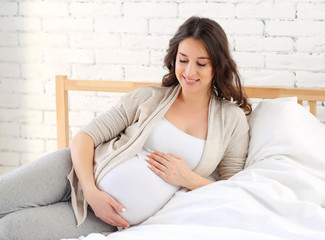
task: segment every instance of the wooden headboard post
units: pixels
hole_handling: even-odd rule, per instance
[[[308,104],[310,109],[309,111],[315,116],[316,116],[317,101],[325,101],[325,93],[324,89],[319,89],[299,88],[295,88],[273,87],[262,87],[245,86],[244,88],[246,93],[249,98],[262,98],[268,99],[284,97],[293,97],[293,96],[297,97],[298,103],[302,105],[303,105],[303,101],[307,101]]]
[[[68,103],[68,90],[65,89],[66,83],[68,79],[67,76],[56,76],[56,103],[57,125],[57,148],[60,149],[65,148],[69,146],[69,122]]]
[[[162,83],[144,82],[116,81],[106,81],[84,80],[71,80],[66,76],[56,76],[56,102],[57,124],[57,133],[58,149],[69,147],[69,127],[68,104],[68,91],[88,91],[111,92],[117,92],[124,93],[129,92],[143,86],[152,85],[160,86]],[[316,114],[317,101],[325,101],[325,89],[290,88],[276,87],[261,87],[245,86],[244,89],[248,98],[257,98],[268,99],[284,97],[291,97],[296,96],[299,104],[303,104],[303,101],[307,101],[309,105],[311,114],[317,115]]]

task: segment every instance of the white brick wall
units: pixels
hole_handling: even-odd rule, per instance
[[[325,0],[287,0],[280,1],[266,0],[221,0],[217,1],[211,0],[98,0],[1,0],[0,5],[0,174],[13,169],[56,149],[56,132],[54,76],[60,74],[76,79],[146,81],[160,81],[166,70],[162,69],[162,62],[170,38],[182,22],[193,14],[212,18],[220,23],[228,35],[232,54],[237,62],[245,84],[250,85],[325,88]],[[71,135],[98,114],[113,104],[118,98],[118,93],[107,97],[106,93],[71,93],[70,110]],[[325,105],[318,104],[318,117],[325,122]]]

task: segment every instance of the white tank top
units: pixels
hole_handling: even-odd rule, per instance
[[[143,149],[139,154],[120,164],[105,175],[98,185],[99,189],[107,193],[113,197],[128,210],[124,213],[119,214],[128,221],[132,225],[140,223],[150,217],[166,204],[173,195],[180,187],[171,185],[154,173],[147,167],[148,163],[145,161],[150,151],[156,150],[167,153],[171,153],[183,158],[186,162],[192,171],[197,166],[201,158],[205,144],[204,140],[191,136],[177,128],[164,118],[155,128],[150,135],[144,145]]]

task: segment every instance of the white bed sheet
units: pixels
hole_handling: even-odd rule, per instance
[[[273,159],[266,159],[255,164],[228,181],[220,181],[190,192],[179,191],[165,207],[156,214],[140,225],[129,229],[114,233],[105,237],[99,234],[92,234],[79,240],[124,239],[132,240],[167,239],[192,240],[197,239],[213,240],[217,239],[230,240],[234,239],[249,240],[257,239],[264,240],[290,239],[295,240],[325,240],[325,209],[319,205],[325,201],[325,182],[301,170],[290,163],[290,159],[277,160]]]
[[[79,240],[124,239],[131,240],[172,239],[185,240],[198,239],[213,240],[217,239],[228,240],[237,239],[246,240],[277,240],[281,239],[304,240],[325,240],[325,126],[321,124],[304,109],[291,101],[272,100],[260,104],[250,119],[251,127],[251,142],[247,164],[247,168],[226,181],[219,181],[198,189],[189,192],[183,191],[178,191],[165,207],[140,225],[111,234],[106,237],[100,234],[91,234],[86,237],[80,237]]]

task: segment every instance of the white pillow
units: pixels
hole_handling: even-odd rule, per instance
[[[251,128],[250,133],[250,144],[245,168],[257,162],[267,158],[272,158],[281,160],[284,157],[289,158],[294,163],[311,172],[315,175],[325,180],[325,125],[322,123],[307,110],[296,102],[296,98],[277,98],[279,99],[264,100],[258,104],[252,113],[249,119],[249,123]]]

